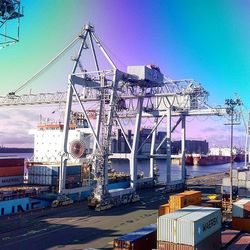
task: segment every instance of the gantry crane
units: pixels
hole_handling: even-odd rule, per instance
[[[29,80],[16,90],[11,92],[5,97],[0,97],[0,106],[27,105],[62,103],[66,103],[63,137],[64,138],[59,179],[59,194],[65,194],[69,193],[65,188],[65,173],[69,153],[67,148],[70,117],[73,102],[77,102],[83,113],[94,138],[93,152],[88,160],[92,168],[94,179],[96,180],[94,190],[89,202],[100,209],[123,203],[137,200],[136,189],[138,181],[137,176],[137,160],[139,151],[146,141],[151,140],[150,161],[150,172],[149,181],[153,181],[154,163],[155,159],[162,158],[167,159],[166,182],[169,186],[176,184],[171,180],[171,135],[177,126],[181,125],[182,149],[181,153],[182,161],[182,176],[181,185],[185,180],[185,159],[186,117],[202,115],[226,115],[226,108],[211,108],[207,103],[208,92],[197,82],[189,79],[173,80],[163,75],[158,67],[154,65],[138,66],[129,66],[126,72],[119,70],[96,35],[92,25],[87,24],[76,39]],[[54,62],[77,41],[81,42],[78,54],[74,59],[74,66],[69,77],[67,93],[63,92],[23,95],[17,95],[17,92],[25,86],[42,72],[50,63]],[[130,176],[130,187],[126,189],[108,191],[107,187],[108,181],[108,162],[115,158],[121,158],[129,160]],[[126,154],[111,153],[111,147],[110,143],[112,135],[118,126],[121,130],[130,152]],[[146,118],[154,118],[154,125],[148,137],[139,146],[139,138],[142,121]],[[85,70],[80,60],[85,49],[90,49],[92,53],[95,69],[90,71]],[[122,123],[122,119],[132,119],[134,123],[131,127],[134,133],[132,142],[127,138],[126,129]],[[158,146],[155,142],[156,131],[165,120],[166,135]],[[110,69],[101,70],[97,56],[96,47],[100,49],[104,57],[110,65]],[[94,127],[91,114],[85,105],[91,103],[97,103],[97,108],[95,112],[96,120]],[[164,143],[167,143],[167,154],[159,154],[159,150]],[[178,117],[176,124],[172,124],[172,117]]]

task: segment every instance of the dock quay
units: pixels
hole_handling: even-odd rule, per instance
[[[88,209],[86,201],[77,202],[71,205],[59,207],[55,209],[50,208],[35,210],[20,214],[9,216],[4,216],[1,218],[0,231],[0,249],[25,249],[29,247],[32,249],[46,249],[50,248],[57,249],[83,249],[89,247],[104,249],[112,249],[113,239],[118,237],[126,233],[142,227],[156,222],[159,206],[166,203],[172,193],[166,193],[164,186],[156,186],[158,187],[139,190],[138,193],[141,199],[139,202],[132,204],[127,204],[121,207],[115,207],[109,210],[98,212]],[[223,178],[225,173],[218,173],[206,176],[196,177],[188,180],[188,186],[194,186],[198,184],[205,190],[212,187],[202,183],[211,180],[210,185],[216,184],[216,180]],[[43,239],[39,241],[36,239]],[[110,225],[113,225],[111,229]]]

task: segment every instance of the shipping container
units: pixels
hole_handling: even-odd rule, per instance
[[[34,165],[34,166],[28,168],[28,182],[29,184],[50,185],[54,186],[58,185],[59,177],[59,166],[57,165]],[[70,186],[78,184],[78,186],[80,186],[81,178],[81,166],[79,165],[75,165],[71,166],[67,166],[66,169],[66,186],[70,185]]]
[[[167,241],[176,243],[176,233],[172,233],[177,231],[176,230],[177,220],[180,218],[184,216],[189,215],[194,212],[200,210],[198,209],[202,209],[202,207],[194,206],[189,206],[180,210],[174,211],[176,212],[171,213],[161,216],[157,219],[157,241]]]
[[[243,207],[244,211],[244,218],[250,218],[250,201],[246,203],[245,203]]]
[[[227,247],[238,235],[239,237],[240,231],[236,230],[224,230],[226,231],[222,231],[221,234],[221,242],[222,248]]]
[[[250,198],[245,198],[241,199],[233,203],[233,207],[232,212],[233,217],[237,217],[242,218],[250,216]]]
[[[238,193],[239,197],[243,197],[244,198],[249,197],[250,199],[250,189],[241,187],[241,188],[238,189]]]
[[[24,166],[24,158],[12,157],[5,157],[1,158],[0,156],[0,168],[3,167],[19,166]]]
[[[239,180],[238,183],[238,187],[241,188],[241,187],[246,188],[246,181],[244,180]]]
[[[186,206],[187,206],[186,200],[186,196],[182,194],[178,194],[176,195],[171,195],[169,200],[170,210],[172,212],[173,212]]]
[[[238,170],[237,169],[233,169],[232,172],[232,177],[236,179],[238,179]]]
[[[158,217],[169,213],[170,211],[170,207],[168,202],[167,204],[161,205],[158,210]]]
[[[222,186],[226,186],[224,187],[230,186],[231,182],[229,177],[226,177],[222,179]],[[233,187],[234,186],[238,186],[238,179],[234,178],[232,178]]]
[[[250,234],[243,234],[238,237],[238,238],[234,240],[232,244],[225,249],[229,250],[249,250],[250,248]]]
[[[214,208],[204,207],[197,211],[192,213],[191,215],[187,215],[180,218],[178,218],[176,228],[176,243],[194,246],[217,231],[221,229],[221,225],[222,217],[220,208]]]
[[[250,218],[243,218],[233,217],[232,220],[232,229],[242,231],[249,232],[250,234]]]
[[[57,186],[59,181],[59,176],[47,175],[29,175],[28,178],[28,182],[29,184],[46,185]],[[81,176],[79,175],[66,175],[66,183],[67,185],[74,184],[81,184]]]
[[[24,175],[24,166],[12,166],[10,167],[0,167],[0,177],[13,176],[17,176]]]
[[[24,176],[23,175],[21,176],[12,176],[4,177],[0,177],[0,187],[7,186],[18,185],[22,185],[24,180]]]
[[[241,171],[243,172],[239,172],[238,175],[238,180],[246,181],[247,179],[247,175],[245,171]]]
[[[200,205],[201,203],[201,192],[199,191],[186,191],[175,195],[171,195],[169,201],[170,207],[170,211],[172,212],[174,211],[190,205]]]
[[[29,174],[38,175],[53,175],[58,176],[59,172],[59,168],[61,168],[57,165],[35,165],[28,168],[28,172]],[[81,165],[70,165],[66,167],[66,172],[68,175],[72,175],[81,174]]]
[[[151,250],[156,247],[156,234],[157,228],[156,224],[152,224],[150,225],[142,228],[135,231],[122,236],[114,240],[114,250]]]
[[[163,241],[158,241],[157,244],[158,250],[217,250],[221,249],[221,233],[219,229],[218,231],[209,236],[209,237],[205,239],[195,246],[186,245]]]

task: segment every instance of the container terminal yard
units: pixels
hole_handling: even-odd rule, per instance
[[[250,145],[247,140],[245,152],[239,153],[233,151],[233,126],[238,123],[242,104],[241,98],[226,99],[224,107],[214,107],[208,104],[208,92],[200,83],[189,79],[173,80],[162,73],[160,67],[154,64],[138,66],[128,66],[126,71],[120,70],[95,32],[94,26],[88,23],[84,25],[78,36],[37,73],[19,87],[0,98],[0,108],[34,105],[65,105],[59,120],[41,116],[36,127],[29,132],[34,136],[34,155],[31,160],[18,157],[0,157],[0,249],[62,249],[169,250],[194,249],[198,250],[227,249],[250,249],[250,175],[248,149]],[[210,148],[210,154],[199,153],[188,154],[186,149],[187,141],[187,118],[200,116],[227,117],[231,130],[231,147],[226,149]],[[19,93],[71,48],[78,45],[78,54],[73,59],[73,68],[69,75],[67,92],[28,94],[23,95]],[[19,41],[20,18],[24,18],[20,0],[1,0],[0,5],[0,28],[5,25],[3,48]],[[228,171],[187,179],[186,165],[205,166],[230,163]],[[177,155],[172,152],[172,134],[178,130],[180,134],[180,151]],[[12,37],[7,34],[6,24],[17,21],[18,37]],[[173,179],[171,174],[174,160],[181,165],[181,175],[179,179]],[[126,161],[128,173],[115,171],[114,164],[115,160]],[[148,159],[148,177],[139,171],[138,165],[140,159]],[[157,164],[159,160],[165,161],[164,183],[159,183],[159,168]],[[80,61],[89,50],[92,57],[94,69],[89,69],[90,61],[85,65]],[[152,125],[146,135],[142,133],[145,120],[150,121]],[[245,160],[244,168],[233,169],[233,162]],[[100,55],[109,65],[109,69],[102,69]],[[132,125],[128,126],[127,120],[132,121]],[[248,140],[250,131],[246,128]],[[160,127],[164,127],[166,131],[160,131]]]

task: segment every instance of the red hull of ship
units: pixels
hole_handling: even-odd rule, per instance
[[[226,156],[208,155],[196,155],[198,156],[193,156],[193,164],[196,165],[200,166],[215,165],[230,163],[231,159],[231,157],[230,156]]]

